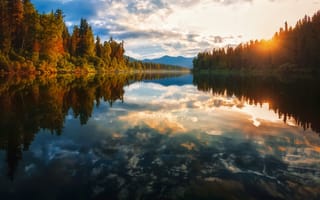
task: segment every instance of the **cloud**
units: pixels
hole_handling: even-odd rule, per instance
[[[104,40],[108,40],[110,36],[118,40],[125,40],[126,53],[137,58],[158,57],[164,55],[173,55],[195,56],[198,51],[229,45],[234,45],[246,40],[254,38],[252,33],[259,32],[265,34],[267,29],[270,30],[273,36],[273,31],[278,29],[278,25],[272,21],[277,10],[269,13],[263,18],[264,15],[258,16],[255,12],[259,13],[264,10],[277,7],[281,9],[278,4],[287,7],[293,5],[299,8],[302,1],[292,2],[288,0],[283,1],[273,0],[168,0],[54,0],[34,0],[32,1],[40,12],[49,12],[56,9],[61,8],[66,16],[65,19],[69,27],[79,24],[80,18],[86,18],[92,26],[95,34],[100,36]],[[314,0],[303,1],[306,8],[314,6]],[[275,28],[270,29],[270,26],[265,23],[266,19],[271,20],[272,24]],[[277,16],[282,24],[283,19]],[[255,19],[251,16],[257,16]],[[243,37],[236,37],[239,35]]]
[[[127,8],[129,12],[130,13],[147,14],[149,14],[155,11],[155,10],[164,9],[168,9],[166,3],[160,0],[153,0],[149,1],[141,0],[136,0],[138,1],[133,1],[126,3],[128,4]]]
[[[196,30],[184,30],[178,26],[170,27],[170,23],[166,22],[171,14],[179,10],[189,9],[195,6],[212,2],[207,0],[180,0],[176,1],[172,0],[137,0],[135,1],[123,0],[50,0],[46,1],[38,0],[34,0],[35,5],[40,12],[49,12],[56,9],[61,8],[66,15],[65,19],[70,28],[79,22],[80,18],[86,18],[93,28],[95,34],[100,36],[104,40],[108,40],[110,36],[118,40],[124,40],[126,45],[126,52],[139,58],[156,57],[166,54],[175,55],[179,55],[194,56],[197,52],[216,44],[219,44],[225,41],[223,36],[203,36]],[[217,1],[214,3],[226,5],[239,2],[240,1]]]
[[[248,3],[249,2],[250,3],[254,1],[252,0],[215,0],[215,2],[221,3],[225,5],[230,5],[238,3]]]
[[[129,26],[128,29],[121,32],[117,34],[117,32],[115,35],[117,38],[122,39],[127,39],[131,38],[140,39],[161,38],[163,39],[170,38],[174,38],[178,39],[182,37],[183,36],[179,33],[178,33],[171,31],[152,30],[130,30]]]

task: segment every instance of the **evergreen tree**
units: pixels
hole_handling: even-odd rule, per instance
[[[77,47],[77,55],[80,56],[93,56],[94,54],[94,46],[95,48],[94,41],[94,36],[91,28],[88,23],[85,19],[81,19],[79,31],[79,41]]]
[[[25,54],[25,56],[29,57],[32,56],[34,48],[33,48],[37,40],[38,40],[40,27],[40,21],[39,16],[34,7],[30,1],[31,0],[24,0],[23,4],[24,12],[23,22],[21,28],[22,26],[22,36],[21,34],[22,40],[21,49],[23,49]]]
[[[10,23],[9,18],[10,18],[8,10],[9,10],[9,7],[8,2],[10,1],[5,0],[1,0],[0,3],[0,43],[0,51],[1,49],[2,53],[7,54],[11,48],[11,36]]]
[[[79,34],[80,34],[79,32],[79,28],[78,26],[74,26],[72,35],[70,41],[71,39],[70,44],[70,48],[69,50],[71,55],[73,56],[77,56],[77,48],[79,41],[79,37],[80,39]]]
[[[97,35],[96,40],[95,47],[96,55],[101,58],[102,54],[102,46],[100,41],[100,37],[98,36]]]
[[[9,30],[11,31],[11,35],[12,43],[14,49],[17,50],[20,48],[21,48],[22,41],[21,34],[21,27],[23,20],[23,13],[24,15],[23,8],[23,4],[21,0],[10,0],[8,4],[9,22]]]

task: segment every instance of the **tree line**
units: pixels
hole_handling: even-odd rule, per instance
[[[172,71],[191,71],[187,68],[182,67],[178,66],[165,64],[154,63],[150,62],[134,61],[130,61],[132,62],[129,62],[129,67],[136,70],[140,71],[151,70],[155,70]]]
[[[62,10],[58,9],[49,13],[39,14],[30,0],[0,0],[0,72],[49,72],[53,73],[58,72],[71,72],[69,71],[80,72],[85,71],[87,72],[100,70],[111,71],[123,71],[129,68],[134,68],[136,64],[131,64],[125,56],[124,42],[118,42],[112,39],[102,42],[98,35],[95,39],[92,28],[89,24],[86,19],[81,19],[80,24],[73,27],[72,33],[69,33],[68,27],[64,21],[64,15]]]
[[[273,70],[275,69],[287,71],[319,71],[320,67],[320,11],[317,11],[312,17],[306,16],[298,21],[294,27],[289,27],[287,21],[285,24],[279,31],[275,33],[272,39],[268,40],[252,41],[232,47],[221,48],[199,53],[195,59],[193,60],[194,70],[208,69],[212,70],[219,69],[237,70],[248,69],[250,70],[255,69],[269,69]]]

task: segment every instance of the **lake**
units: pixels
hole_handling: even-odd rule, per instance
[[[117,74],[104,76],[92,75],[85,76],[9,77],[0,79],[0,199],[320,199],[320,81],[312,78],[301,78],[223,75],[157,74],[148,74]]]

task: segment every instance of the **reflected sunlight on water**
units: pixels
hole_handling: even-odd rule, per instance
[[[128,125],[136,126],[140,123],[154,128],[158,127],[162,129],[158,132],[163,132],[166,127],[173,132],[188,132],[193,127],[202,127],[204,132],[212,132],[210,126],[225,125],[225,128],[235,128],[254,129],[252,125],[257,128],[261,126],[277,126],[291,128],[285,125],[296,126],[295,120],[291,118],[284,121],[284,117],[279,115],[269,108],[269,103],[264,103],[256,105],[250,103],[246,100],[237,97],[233,95],[229,97],[226,93],[222,94],[211,94],[211,92],[200,92],[191,85],[181,86],[163,86],[150,83],[135,83],[125,88],[125,98],[127,104],[141,105],[146,110],[132,110],[128,115],[119,117],[119,119],[128,122]],[[223,122],[236,120],[242,123],[231,123],[227,124],[223,123],[211,123],[207,120]],[[144,96],[143,94],[153,94]]]

